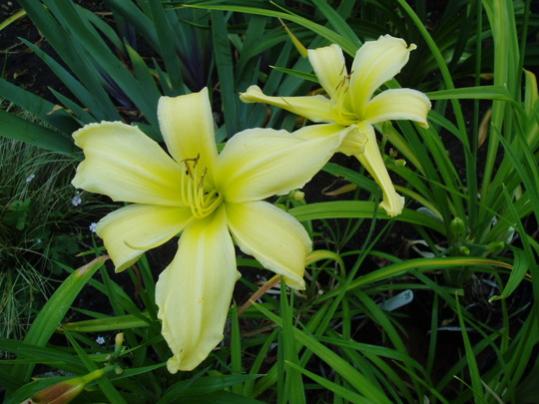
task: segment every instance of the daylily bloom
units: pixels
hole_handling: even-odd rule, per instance
[[[303,276],[306,256],[312,250],[312,243],[303,226],[288,213],[263,200],[273,195],[285,194],[304,185],[327,162],[342,139],[335,137],[315,138],[305,141],[282,130],[264,129],[249,129],[233,136],[218,155],[214,137],[214,127],[208,95],[205,89],[200,92],[173,98],[161,96],[158,106],[158,117],[161,131],[170,155],[136,127],[118,122],[104,122],[85,126],[73,134],[76,145],[83,149],[85,158],[78,167],[73,185],[86,191],[104,194],[115,200],[132,203],[105,216],[97,225],[96,232],[101,237],[118,273],[132,265],[145,251],[161,245],[182,232],[176,256],[160,276],[156,286],[157,315],[162,321],[162,334],[174,354],[166,364],[171,373],[195,368],[223,338],[223,331],[235,283],[238,278],[233,240],[244,253],[254,256],[265,268],[283,276],[290,287],[297,289],[304,288]]]
[[[428,127],[427,115],[431,105],[426,95],[416,90],[404,88],[385,90],[374,96],[375,91],[384,83],[393,78],[404,66],[408,61],[410,52],[417,47],[413,44],[408,46],[403,39],[385,35],[374,41],[366,41],[356,53],[350,74],[348,74],[342,49],[336,44],[315,49],[308,49],[308,58],[320,83],[329,97],[321,95],[293,97],[273,97],[265,95],[258,86],[251,86],[239,97],[246,103],[260,102],[279,107],[304,117],[314,122],[327,122],[333,126],[320,125],[320,135],[314,130],[309,132],[310,137],[342,131],[342,127],[351,127],[339,150],[348,155],[354,155],[381,187],[383,194],[381,205],[390,216],[398,215],[402,211],[405,199],[397,193],[392,183],[377,144],[373,125],[384,121],[404,119],[418,122],[422,127]]]

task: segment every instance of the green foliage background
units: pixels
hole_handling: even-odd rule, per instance
[[[239,130],[256,126],[293,129],[305,124],[284,111],[239,103],[238,92],[257,82],[268,95],[306,94],[319,88],[308,62],[298,54],[282,23],[308,48],[338,43],[351,58],[364,41],[388,33],[419,45],[404,71],[386,87],[407,86],[425,91],[433,102],[428,130],[404,121],[380,125],[387,166],[409,202],[403,214],[390,220],[377,207],[380,193],[372,180],[347,160],[336,159],[326,166],[314,189],[307,189],[308,204],[287,196],[275,201],[305,224],[319,249],[332,251],[309,265],[306,292],[294,295],[281,285],[279,293],[268,293],[246,310],[238,309],[262,284],[250,271],[261,267],[255,260],[240,258],[243,274],[223,344],[195,371],[171,376],[164,367],[169,351],[160,334],[154,301],[155,275],[163,266],[148,255],[123,276],[113,275],[101,256],[104,252],[97,240],[80,243],[80,263],[92,262],[78,269],[64,259],[54,259],[54,268],[67,277],[43,307],[33,307],[33,321],[24,338],[1,338],[0,382],[7,403],[17,403],[58,382],[106,368],[105,376],[87,386],[78,399],[82,402],[346,402],[361,403],[456,402],[535,402],[539,375],[536,347],[539,337],[537,305],[539,296],[537,224],[539,220],[539,109],[537,83],[539,16],[530,1],[496,0],[435,2],[394,0],[346,1],[210,1],[104,0],[105,13],[97,13],[74,1],[18,0],[23,11],[0,26],[2,31],[28,17],[54,52],[24,38],[18,39],[45,64],[66,88],[61,92],[51,87],[47,97],[37,96],[8,78],[0,78],[0,95],[9,107],[0,109],[0,135],[50,151],[44,158],[59,171],[77,161],[80,157],[69,135],[83,124],[104,120],[121,120],[136,124],[159,141],[156,110],[158,96],[183,94],[208,86],[219,127],[216,135],[220,143]],[[0,187],[0,223],[13,225],[13,188]],[[334,196],[321,194],[324,181],[351,184]],[[21,148],[7,170],[18,170],[32,158]],[[2,259],[28,274],[36,269]],[[95,210],[95,220],[108,206],[105,200]],[[124,343],[114,343],[114,333],[124,332]],[[1,252],[14,241],[2,239]],[[98,345],[95,337],[105,336],[105,345]],[[31,197],[32,203],[42,207],[42,199]],[[2,168],[10,153],[2,154]]]

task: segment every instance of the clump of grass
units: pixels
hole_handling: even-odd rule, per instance
[[[77,227],[72,220],[81,208],[73,205],[74,189],[70,184],[73,170],[73,161],[16,141],[0,138],[0,261],[2,265],[0,272],[0,337],[17,337],[22,335],[32,317],[32,311],[38,301],[45,299],[52,289],[51,278],[54,273],[54,259],[73,249],[78,250],[77,238],[61,236],[60,230]]]

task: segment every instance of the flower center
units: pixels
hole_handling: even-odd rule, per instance
[[[341,125],[346,126],[350,125],[358,121],[358,116],[353,110],[351,103],[351,97],[349,83],[349,76],[345,76],[336,88],[335,93],[333,97],[333,101],[335,102],[335,107],[336,123]]]
[[[202,166],[199,161],[201,156],[199,155],[193,158],[186,159],[182,161],[185,169],[181,177],[180,190],[180,198],[182,202],[190,208],[194,217],[201,219],[211,214],[221,203],[223,199],[221,194],[207,181],[207,168]]]

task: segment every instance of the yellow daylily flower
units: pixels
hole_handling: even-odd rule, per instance
[[[312,249],[311,240],[302,225],[286,212],[262,200],[273,195],[285,194],[304,185],[329,159],[342,140],[338,137],[321,137],[305,141],[282,130],[262,129],[245,130],[232,137],[219,155],[215,144],[212,114],[207,89],[199,92],[173,98],[161,96],[158,106],[158,117],[161,131],[170,155],[136,127],[117,122],[104,122],[85,126],[73,134],[76,145],[83,149],[85,158],[80,164],[72,182],[75,187],[106,195],[114,200],[132,203],[105,216],[97,225],[96,232],[101,237],[118,272],[133,264],[146,251],[160,245],[182,232],[176,256],[160,276],[156,286],[157,315],[162,321],[162,333],[173,354],[166,364],[171,373],[195,368],[223,338],[223,331],[235,283],[238,278],[233,239],[242,251],[253,256],[266,268],[284,277],[289,285],[296,289],[304,288],[303,276],[306,256]]]
[[[260,102],[279,107],[304,117],[314,122],[324,122],[334,124],[333,129],[338,133],[344,126],[351,129],[338,150],[348,155],[354,155],[381,187],[383,194],[381,205],[390,216],[398,215],[403,210],[404,198],[397,193],[391,181],[376,141],[373,125],[384,121],[404,119],[414,121],[424,127],[428,126],[427,115],[432,105],[426,95],[416,90],[406,88],[385,90],[374,96],[375,91],[384,83],[393,78],[404,66],[408,61],[410,52],[417,47],[413,44],[408,47],[404,40],[385,34],[374,41],[365,42],[356,53],[350,74],[348,74],[342,49],[336,44],[321,48],[308,50],[308,58],[321,85],[328,97],[320,95],[293,97],[273,97],[265,95],[258,86],[251,86],[239,97],[246,103]],[[319,129],[330,136],[331,132],[326,124]],[[308,136],[320,136],[316,130],[311,130]]]

